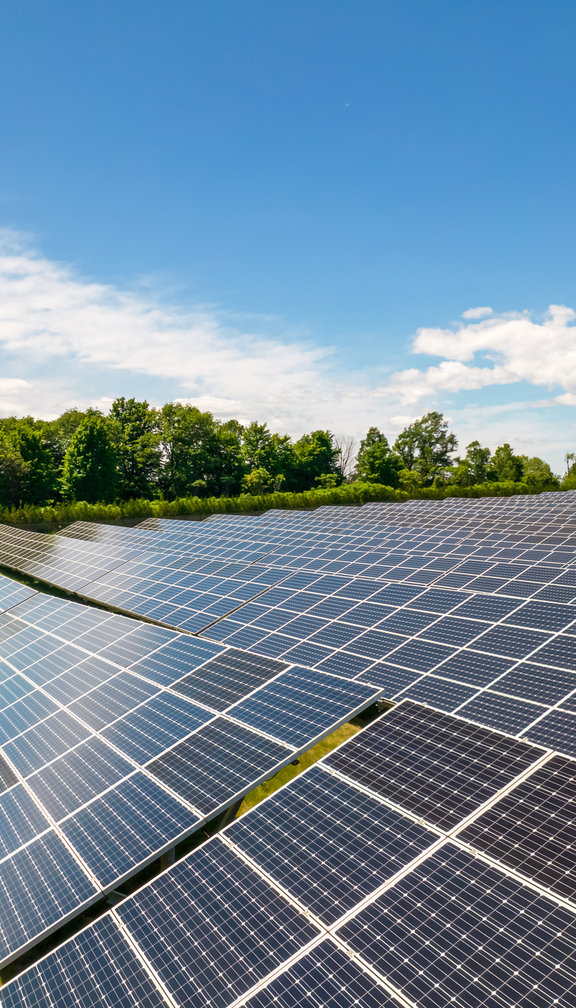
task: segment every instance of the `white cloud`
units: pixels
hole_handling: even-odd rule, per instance
[[[490,307],[478,307],[474,308],[470,308],[462,313],[462,317],[466,319],[480,319],[493,314],[493,309]]]
[[[543,318],[538,319],[527,313],[510,313],[460,325],[454,329],[420,328],[413,341],[413,352],[446,359],[442,363],[423,370],[409,369],[394,373],[387,389],[396,392],[403,402],[412,402],[441,390],[462,391],[496,385],[524,382],[550,389],[558,388],[571,395],[576,394],[576,314],[570,307],[551,305]],[[474,363],[477,354],[484,360],[481,364]],[[569,402],[559,397],[558,402]]]
[[[12,378],[0,378],[0,415],[8,415],[13,413],[17,410],[20,399],[23,393],[26,393],[32,389],[32,383],[24,379]]]

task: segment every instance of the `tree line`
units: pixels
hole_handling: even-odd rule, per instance
[[[189,404],[170,403],[157,410],[144,401],[123,397],[115,399],[107,415],[97,410],[69,410],[53,421],[11,417],[0,420],[0,506],[4,508],[78,501],[110,503],[144,499],[172,501],[184,497],[232,497],[242,494],[257,496],[277,492],[300,493],[315,489],[327,489],[353,482],[376,484],[411,492],[430,487],[469,487],[489,483],[525,483],[531,491],[560,488],[561,484],[544,460],[515,454],[508,443],[492,452],[474,440],[461,458],[456,456],[457,442],[443,415],[432,411],[405,428],[391,444],[382,432],[373,426],[357,447],[351,438],[336,439],[329,430],[316,430],[293,441],[289,435],[272,433],[266,424],[253,422],[245,426],[235,420],[221,421]],[[561,486],[576,486],[576,458],[567,455],[568,472]]]

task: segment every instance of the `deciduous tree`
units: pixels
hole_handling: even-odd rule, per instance
[[[62,495],[67,500],[82,500],[90,503],[99,502],[113,502],[116,497],[116,458],[108,424],[99,412],[90,409],[72,436],[63,463],[61,483]]]
[[[432,411],[412,423],[398,436],[394,445],[394,450],[401,458],[405,469],[416,471],[424,485],[431,485],[435,478],[443,475],[450,464],[452,456],[457,447],[457,441],[455,435],[449,432],[448,423],[439,412]]]

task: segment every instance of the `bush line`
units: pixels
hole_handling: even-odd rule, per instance
[[[190,515],[205,517],[212,514],[261,512],[271,509],[310,509],[325,505],[358,505],[370,502],[402,502],[412,499],[442,500],[448,498],[472,498],[526,494],[534,491],[526,484],[509,482],[488,483],[467,487],[420,488],[409,492],[378,484],[355,482],[334,488],[309,490],[300,493],[277,492],[261,495],[242,494],[234,497],[186,497],[169,501],[137,499],[114,504],[92,504],[82,501],[56,504],[52,506],[25,505],[10,509],[0,509],[0,522],[11,525],[32,524],[67,524],[77,521],[120,521],[126,519],[144,519],[150,517],[174,517]]]

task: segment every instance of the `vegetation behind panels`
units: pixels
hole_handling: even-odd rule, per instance
[[[567,472],[561,483],[544,460],[517,455],[507,443],[492,452],[475,440],[457,457],[457,442],[442,414],[432,411],[405,428],[391,445],[382,431],[372,427],[357,447],[352,438],[335,439],[330,431],[316,430],[294,441],[288,435],[272,434],[266,425],[254,422],[246,426],[235,420],[222,422],[190,405],[170,403],[158,410],[134,399],[117,398],[106,416],[94,409],[68,411],[54,421],[12,417],[0,420],[0,520],[11,522],[54,522],[88,518],[134,518],[147,516],[261,510],[271,507],[311,507],[325,503],[355,503],[371,500],[402,500],[411,497],[477,496],[531,492],[576,487],[576,458],[567,455]]]

